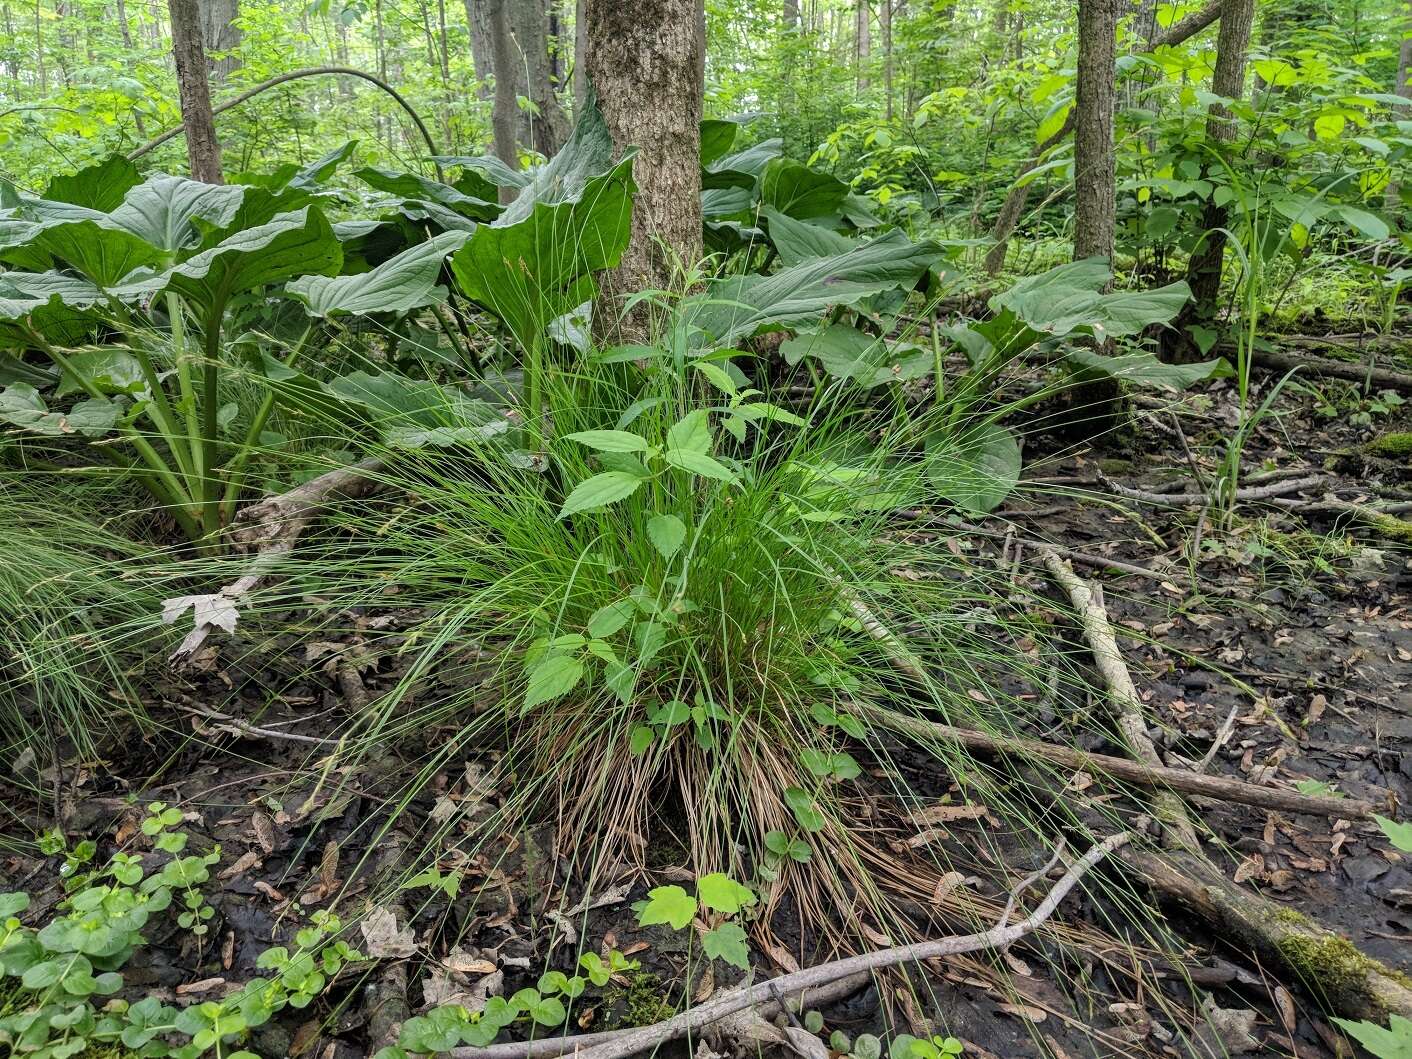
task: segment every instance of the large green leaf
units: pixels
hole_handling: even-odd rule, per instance
[[[233,220],[247,190],[243,186],[213,185],[176,176],[158,174],[128,191],[122,202],[110,215],[115,222],[159,249],[173,253],[196,242],[200,235],[195,221],[200,220],[215,228],[223,228]]]
[[[324,388],[337,400],[363,409],[371,425],[388,445],[403,448],[442,447],[480,442],[508,431],[509,422],[498,408],[486,402],[469,397],[458,389],[389,372],[375,375],[359,371],[335,379]]]
[[[1213,378],[1229,377],[1233,372],[1230,365],[1223,357],[1201,362],[1178,364],[1165,363],[1149,352],[1137,351],[1120,354],[1104,354],[1087,348],[1074,348],[1065,351],[1065,360],[1080,372],[1142,385],[1184,389],[1198,382]]]
[[[762,204],[767,205],[786,215],[800,219],[823,220],[837,219],[850,192],[849,185],[837,177],[786,158],[777,158],[767,164],[760,179],[760,197]]]
[[[444,300],[447,291],[438,285],[443,263],[447,255],[460,247],[468,237],[466,233],[453,231],[440,234],[399,254],[365,273],[341,277],[305,276],[287,283],[286,291],[303,302],[309,315],[325,317],[338,314],[365,315],[375,313],[402,312]]]
[[[814,333],[804,333],[781,344],[781,353],[788,364],[795,365],[806,356],[816,359],[829,375],[836,378],[854,380],[869,388],[893,382],[907,381],[929,374],[933,369],[933,354],[914,346],[905,344],[891,347],[882,339],[841,324],[834,324]]]
[[[467,156],[433,156],[431,160],[447,166],[456,166],[462,169],[462,179],[457,182],[462,190],[467,190],[462,183],[467,173],[473,173],[480,177],[486,184],[495,189],[507,187],[521,190],[530,180],[532,174],[528,171],[511,169],[504,161],[493,155]]]
[[[1020,447],[1014,435],[1007,428],[989,421],[955,436],[934,436],[927,439],[927,472],[939,495],[967,511],[975,513],[989,513],[1001,504],[1017,485],[1022,464]]]
[[[706,165],[702,178],[704,188],[717,188],[737,186],[754,187],[769,162],[781,155],[783,144],[781,139],[776,138],[764,141],[736,153],[722,157]]]
[[[767,205],[760,211],[767,223],[769,237],[784,265],[791,266],[806,260],[834,256],[846,253],[858,245],[858,240],[823,227],[793,218]]]
[[[107,400],[89,399],[79,402],[67,413],[50,411],[36,389],[29,384],[17,382],[0,391],[0,422],[8,423],[30,432],[53,437],[76,434],[92,437],[101,436],[113,428],[121,411],[117,405]]]
[[[1102,289],[1112,278],[1107,261],[1101,258],[1089,258],[1062,265],[1038,275],[1022,279],[1007,291],[992,297],[990,307],[997,312],[1008,309],[1037,333],[1058,337],[1076,333],[1090,334],[1099,340],[1135,334],[1154,324],[1170,322],[1190,298],[1190,291],[1185,282],[1177,282],[1152,290],[1103,293]]]
[[[233,294],[305,274],[330,274],[336,272],[342,263],[342,249],[327,220],[317,208],[309,207],[277,216],[269,223],[236,233],[220,243],[163,272],[134,279],[111,289],[116,297],[133,300],[171,289],[209,308],[220,306]]]
[[[709,166],[717,161],[733,148],[741,126],[738,122],[721,119],[705,119],[700,124],[700,156],[702,166]]]
[[[851,306],[878,292],[911,288],[942,255],[939,246],[929,241],[913,244],[901,232],[893,231],[840,254],[807,260],[770,275],[742,275],[715,281],[706,292],[682,303],[682,319],[696,348],[728,347],[767,328],[793,327],[816,324],[823,313],[836,306]]]
[[[471,219],[479,221],[489,221],[501,211],[498,203],[466,194],[452,186],[414,174],[368,167],[357,171],[354,175],[375,189],[415,202],[435,203]]]
[[[22,348],[28,348],[32,343],[26,331],[31,328],[43,335],[51,344],[66,345],[78,340],[91,329],[93,321],[92,307],[103,298],[103,292],[88,280],[52,271],[43,273],[11,272],[0,274],[0,337]]]
[[[141,176],[135,165],[120,154],[114,154],[101,162],[69,175],[55,176],[48,184],[43,197],[49,200],[70,203],[103,212],[112,211],[122,202],[124,195],[141,181]]]
[[[616,266],[630,235],[631,204],[634,188],[631,154],[612,164],[612,140],[596,107],[586,107],[567,145],[552,161],[541,167],[517,198],[493,224],[479,226],[452,259],[452,271],[463,293],[500,317],[524,346],[540,342],[549,323],[592,297],[592,272]]]
[[[133,269],[161,260],[162,252],[108,214],[79,204],[23,196],[0,222],[0,257],[13,264],[32,269],[48,268],[56,264],[65,264],[103,285],[115,282]]]

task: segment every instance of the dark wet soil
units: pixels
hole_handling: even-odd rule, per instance
[[[1039,412],[1027,437],[1027,488],[983,524],[995,537],[963,537],[978,560],[1008,566],[1057,620],[1065,612],[1036,559],[1032,539],[1146,568],[1150,577],[1079,563],[1079,572],[1104,584],[1106,605],[1169,766],[1205,765],[1216,774],[1368,800],[1396,818],[1412,795],[1412,552],[1343,514],[1250,502],[1223,528],[1208,510],[1143,505],[1114,495],[1107,482],[1143,490],[1197,489],[1217,471],[1214,450],[1233,432],[1234,389],[1224,381],[1189,395],[1142,402],[1136,423],[1095,444]],[[334,739],[347,714],[334,676],[296,686],[214,660],[190,684],[147,704],[172,730],[148,734],[103,762],[72,763],[59,777],[61,822],[68,835],[100,838],[100,858],[133,838],[142,803],[157,798],[185,808],[193,849],[219,844],[223,855],[213,884],[214,928],[202,945],[177,930],[154,931],[127,984],[180,1003],[223,995],[255,976],[258,953],[288,940],[308,911],[336,902],[346,914],[388,897],[375,876],[389,848],[418,849],[408,828],[479,797],[477,768],[439,774],[390,825],[419,750],[326,769],[325,746],[235,734],[172,708],[183,700],[253,717],[266,729]],[[440,851],[441,866],[466,871],[460,892],[404,891],[392,904],[400,923],[410,918],[421,955],[412,959],[410,1008],[476,994],[483,962],[496,965],[504,994],[533,983],[546,965],[570,971],[579,948],[616,947],[642,963],[642,971],[585,993],[572,1017],[585,1031],[650,1021],[709,991],[692,976],[684,936],[637,928],[630,902],[681,871],[626,877],[610,902],[568,920],[549,914],[582,899],[543,834],[510,835],[498,860],[465,862],[452,843]],[[1001,958],[959,959],[918,972],[884,979],[828,1011],[826,1032],[945,1032],[966,1041],[968,1057],[1206,1055],[1186,1037],[1201,1001],[1179,977],[1123,974],[1112,952],[1083,959],[1039,941]],[[1240,881],[1346,935],[1357,947],[1399,969],[1412,972],[1412,865],[1372,825],[1199,802],[1195,809],[1217,838],[1211,856]],[[1332,415],[1307,393],[1289,388],[1248,443],[1246,472],[1327,476],[1303,498],[1412,500],[1410,462],[1365,454],[1371,437],[1408,426],[1399,407],[1370,411],[1340,384],[1322,388],[1345,396]],[[1279,979],[1197,923],[1176,918],[1190,967],[1203,968],[1217,1007],[1257,1011],[1255,1056],[1335,1056],[1334,1035],[1307,988]],[[314,1006],[278,1018],[251,1042],[260,1055],[317,1055],[331,1059],[367,1055],[365,989],[383,973],[377,964],[350,967]],[[0,852],[0,879],[38,894],[39,908],[58,899],[53,860]],[[787,951],[808,952],[828,925],[804,922],[785,904],[774,932]],[[1087,896],[1066,906],[1066,918],[1121,936],[1120,909]],[[51,801],[0,781],[0,794],[37,829],[53,824]],[[1010,878],[986,873],[966,838],[975,821],[954,827],[955,857],[976,864],[978,891],[1003,895]],[[919,797],[944,792],[949,777],[899,751]],[[995,838],[1010,864],[1032,863],[1035,853],[1023,834]],[[789,961],[761,953],[757,975],[776,974]],[[1037,737],[1062,736],[1064,717],[1051,714]],[[391,673],[363,675],[374,694]],[[202,736],[177,746],[172,732]]]

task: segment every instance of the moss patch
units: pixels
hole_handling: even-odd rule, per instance
[[[1382,435],[1368,443],[1365,447],[1365,451],[1372,455],[1389,458],[1406,458],[1412,455],[1412,432],[1390,432]]]
[[[1294,928],[1277,940],[1277,946],[1282,958],[1312,987],[1332,997],[1344,998],[1360,1004],[1373,999],[1376,994],[1369,987],[1369,977],[1377,975],[1411,988],[1412,982],[1404,975],[1365,955],[1346,939],[1335,935],[1310,931],[1310,921],[1298,912],[1290,910],[1278,914],[1275,919]]]
[[[628,988],[612,990],[605,998],[614,1009],[621,1005],[622,1012],[615,1025],[628,1028],[647,1026],[669,1019],[677,1013],[675,1007],[666,999],[665,990],[658,975],[652,972],[642,971],[633,975]]]

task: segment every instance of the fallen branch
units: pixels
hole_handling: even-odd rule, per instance
[[[1209,500],[1209,493],[1161,493],[1138,489],[1112,481],[1105,476],[1101,479],[1111,491],[1124,498],[1151,505],[1203,507]],[[1234,500],[1247,502],[1265,500],[1315,488],[1326,483],[1328,479],[1321,474],[1274,482],[1266,485],[1238,488],[1234,495]]]
[[[1405,391],[1412,391],[1412,375],[1385,368],[1312,356],[1301,356],[1273,350],[1255,349],[1250,356],[1256,365],[1278,371],[1300,370],[1323,376],[1338,378],[1361,383],[1366,382],[1378,388]]]
[[[215,629],[233,632],[238,619],[238,603],[264,582],[278,562],[292,550],[305,529],[335,498],[354,499],[369,494],[377,485],[382,462],[372,457],[356,464],[338,467],[284,493],[264,499],[242,510],[236,520],[244,525],[231,532],[238,548],[255,553],[245,573],[213,594],[178,597],[164,601],[163,622],[171,624],[190,608],[194,613],[193,627],[170,657],[175,660],[195,653]]]
[[[1045,551],[1042,557],[1052,577],[1066,592],[1080,620],[1096,664],[1108,693],[1108,703],[1120,735],[1130,754],[1140,763],[1150,768],[1165,768],[1147,731],[1141,701],[1119,650],[1098,591],[1079,578],[1069,564],[1052,551]],[[1185,849],[1200,849],[1197,836],[1180,798],[1169,791],[1159,791],[1152,797],[1155,814],[1170,830],[1170,837]]]
[[[1090,752],[1033,739],[992,734],[911,717],[890,710],[859,705],[856,709],[881,727],[921,740],[953,741],[973,750],[1043,760],[1063,767],[1156,790],[1166,790],[1219,801],[1239,803],[1277,811],[1353,820],[1370,818],[1374,808],[1369,803],[1356,799],[1306,795],[1293,790],[1259,786],[1240,779],[1214,776],[1175,767],[1146,765],[1126,758]]]
[[[835,981],[905,963],[914,963],[984,950],[1002,949],[1036,930],[1051,917],[1063,899],[1091,868],[1130,840],[1130,833],[1122,832],[1095,845],[1067,869],[1029,916],[1011,925],[1007,920],[1019,895],[1049,867],[1025,880],[1014,890],[997,925],[977,934],[915,943],[849,957],[786,974],[746,988],[728,992],[665,1021],[649,1026],[626,1030],[601,1043],[579,1048],[571,1038],[564,1039],[578,1059],[623,1059],[702,1030],[734,1014],[751,1009],[780,996],[821,987]],[[453,1051],[454,1059],[510,1059],[527,1053],[508,1053],[479,1048],[460,1048]]]

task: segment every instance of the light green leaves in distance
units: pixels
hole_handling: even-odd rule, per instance
[[[341,314],[361,315],[402,312],[443,301],[447,291],[438,284],[445,258],[465,243],[468,236],[465,232],[451,231],[443,233],[400,253],[365,273],[338,277],[304,276],[287,284],[286,291],[303,302],[309,315],[323,317]]]
[[[1059,266],[1039,275],[1024,278],[990,300],[990,307],[997,312],[1008,309],[1035,331],[1057,337],[1078,333],[1088,334],[1101,341],[1136,334],[1153,324],[1171,321],[1190,298],[1190,288],[1182,281],[1151,290],[1103,292],[1113,276],[1104,258],[1088,258]]]

